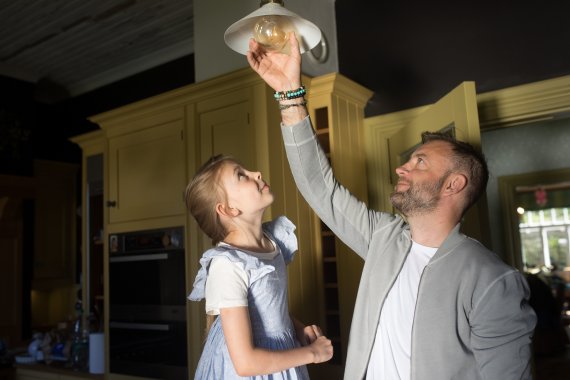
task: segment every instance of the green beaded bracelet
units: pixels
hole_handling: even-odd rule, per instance
[[[274,97],[276,101],[287,100],[289,100],[302,97],[306,94],[306,90],[304,86],[302,85],[301,87],[295,90],[291,90],[278,92],[277,91],[274,93]]]

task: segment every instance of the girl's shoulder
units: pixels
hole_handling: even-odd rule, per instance
[[[273,220],[263,224],[263,230],[269,237],[272,240],[278,245],[286,263],[291,262],[298,248],[297,238],[295,234],[296,227],[286,216],[280,216]]]
[[[211,263],[214,259],[223,258],[229,260],[232,264],[236,265],[245,272],[251,284],[267,274],[275,271],[275,267],[254,256],[247,253],[235,247],[223,245],[208,249],[202,256],[200,260],[200,266],[193,285],[193,289],[188,298],[193,301],[198,301],[204,298],[205,294],[205,287],[208,276]]]
[[[269,273],[275,271],[275,267],[268,262],[235,247],[227,245],[219,245],[204,252],[200,260],[200,266],[194,283],[192,293],[187,297],[191,300],[198,301],[204,298],[206,280],[211,262],[215,258],[224,257],[245,271],[248,275],[250,284]],[[296,236],[294,232],[296,227],[288,218],[282,216],[263,224],[263,230],[271,240],[275,242],[285,262],[288,263],[292,260],[298,248]]]

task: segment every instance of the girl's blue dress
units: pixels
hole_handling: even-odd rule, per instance
[[[233,247],[221,246],[210,249],[203,254],[200,261],[201,267],[194,282],[193,289],[188,299],[198,301],[204,298],[206,280],[210,263],[214,257],[223,256],[238,264],[247,272],[249,277],[248,306],[255,346],[273,350],[285,350],[300,346],[288,310],[287,272],[286,265],[292,260],[297,248],[297,239],[294,233],[295,227],[291,221],[283,216],[264,224],[263,229],[267,236],[276,243],[280,254],[269,260],[259,258]],[[271,380],[286,379],[290,380],[299,379],[305,380],[309,379],[307,368],[303,366],[293,368],[277,373],[244,378],[237,375],[230,357],[221,326],[220,318],[216,318],[209,332],[195,375],[196,380],[264,379]]]

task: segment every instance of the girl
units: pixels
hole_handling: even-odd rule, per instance
[[[186,202],[189,210],[201,228],[217,246],[205,252],[200,260],[201,268],[198,273],[189,299],[195,301],[206,298],[206,312],[208,316],[217,316],[209,329],[204,349],[194,379],[240,379],[244,377],[259,379],[309,379],[305,364],[325,362],[332,357],[333,351],[331,341],[325,337],[317,326],[304,326],[289,316],[287,302],[287,279],[286,264],[291,261],[297,248],[297,242],[294,232],[295,226],[284,216],[271,222],[262,224],[264,210],[271,205],[274,199],[269,187],[263,180],[260,173],[247,171],[235,160],[226,156],[215,156],[202,166],[186,189]]]

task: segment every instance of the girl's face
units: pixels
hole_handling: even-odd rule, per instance
[[[223,166],[220,177],[221,183],[226,192],[227,200],[227,206],[240,211],[240,214],[250,214],[262,212],[273,203],[274,197],[268,184],[263,180],[260,172],[252,172],[247,170],[237,163],[231,161]]]

